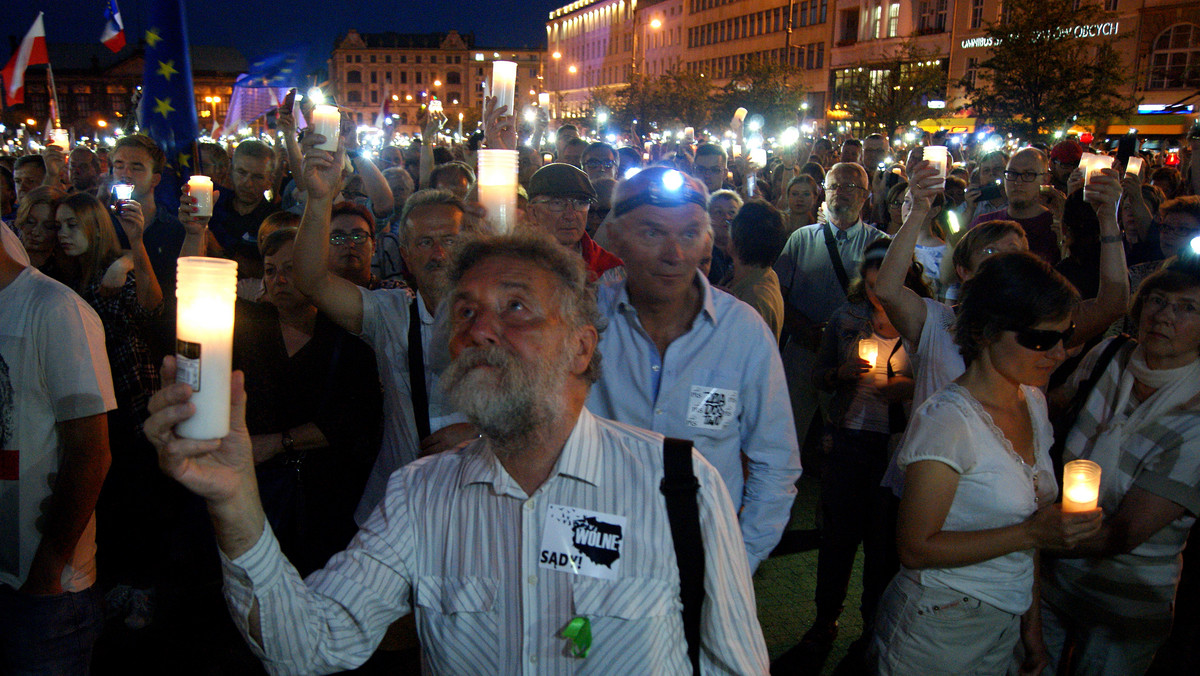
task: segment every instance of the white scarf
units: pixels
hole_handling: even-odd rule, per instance
[[[1132,353],[1127,367],[1120,376],[1115,404],[1107,413],[1098,431],[1101,438],[1112,434],[1119,443],[1150,421],[1155,421],[1163,415],[1196,397],[1200,392],[1200,358],[1184,366],[1171,369],[1151,369],[1144,360],[1144,346],[1138,345]],[[1138,405],[1126,416],[1125,412],[1131,396],[1135,380],[1155,390],[1152,395]]]

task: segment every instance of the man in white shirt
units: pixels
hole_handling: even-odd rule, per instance
[[[309,133],[302,143],[304,154],[304,177],[308,198],[295,245],[294,264],[295,284],[316,307],[341,327],[364,340],[375,352],[384,394],[384,431],[380,452],[355,516],[361,526],[381,499],[390,474],[418,457],[423,442],[438,451],[478,435],[458,419],[437,394],[437,375],[429,368],[436,310],[444,292],[446,264],[450,250],[461,231],[465,207],[457,198],[443,191],[423,191],[410,200],[402,214],[399,236],[401,253],[418,289],[415,298],[408,290],[399,288],[366,289],[335,275],[326,264],[331,243],[331,213],[342,184],[343,148],[334,153],[315,148],[324,137]]]
[[[239,373],[234,375],[231,436],[211,443],[176,438],[172,427],[189,416],[187,386],[173,385],[156,394],[146,428],[166,471],[207,500],[223,558],[227,600],[238,626],[271,672],[322,673],[353,668],[368,658],[393,619],[415,611],[427,666],[436,674],[684,673],[690,669],[680,610],[680,573],[660,484],[663,478],[663,436],[595,417],[582,408],[591,384],[599,374],[597,310],[580,260],[542,235],[480,239],[463,247],[450,272],[451,363],[441,380],[453,404],[477,426],[483,437],[461,449],[424,458],[393,474],[384,500],[346,550],[334,556],[326,567],[302,582],[280,552],[259,504],[244,416],[245,397]],[[705,673],[766,674],[768,657],[754,608],[753,591],[731,504],[719,474],[693,450],[704,564],[699,663]],[[169,382],[175,364],[169,360],[163,372]]]
[[[66,287],[27,265],[28,258],[10,253],[11,233],[5,233],[0,251],[0,671],[7,673],[85,673],[103,620],[98,593],[93,588],[96,578],[95,506],[110,462],[106,414],[116,406],[101,322],[91,307]]]

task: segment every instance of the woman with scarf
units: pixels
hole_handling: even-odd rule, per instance
[[[1088,459],[1102,466],[1099,503],[1105,514],[1103,528],[1068,552],[1045,552],[1042,580],[1044,636],[1057,674],[1143,674],[1170,631],[1175,593],[1182,566],[1181,552],[1200,506],[1200,263],[1194,259],[1176,261],[1143,281],[1129,314],[1137,329],[1137,342],[1131,340],[1100,364],[1109,340],[1096,346],[1055,400],[1069,399],[1096,368],[1102,369],[1067,436],[1063,460]]]

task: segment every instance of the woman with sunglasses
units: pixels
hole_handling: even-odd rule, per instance
[[[1124,344],[1105,366],[1074,422],[1064,448],[1064,463],[1082,457],[1101,466],[1099,505],[1107,513],[1102,528],[1072,550],[1045,557],[1042,579],[1045,637],[1057,674],[1143,674],[1170,632],[1176,589],[1182,569],[1181,553],[1200,507],[1200,334],[1200,260],[1180,258],[1144,280],[1129,311],[1137,330],[1137,341]],[[1067,401],[1096,367],[1108,344],[1106,340],[1091,351],[1070,382],[1051,396],[1054,401]],[[1070,665],[1059,663],[1071,654]]]
[[[927,400],[914,415],[895,462],[906,478],[899,508],[897,539],[901,568],[881,598],[871,650],[880,674],[1005,674],[1021,639],[1027,656],[1024,666],[1034,674],[1045,660],[1035,582],[1038,548],[1068,548],[1100,527],[1100,511],[1068,514],[1053,504],[1058,488],[1047,452],[1054,438],[1040,389],[1066,356],[1064,345],[1074,331],[1070,315],[1079,298],[1073,287],[1044,262],[1027,253],[997,254],[983,263],[972,279],[965,283],[954,335],[967,367],[965,373]]]

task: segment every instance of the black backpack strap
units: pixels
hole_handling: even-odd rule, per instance
[[[665,437],[663,447],[664,477],[659,487],[665,498],[669,522],[679,571],[683,626],[690,661],[695,675],[700,675],[701,612],[704,596],[705,556],[700,525],[699,506],[699,483],[693,471],[692,458],[692,441]]]
[[[822,228],[825,242],[832,265],[843,290],[843,293],[847,291],[850,284],[848,276],[839,253],[838,253],[836,241],[828,223],[823,223]]]
[[[1057,418],[1054,425],[1055,439],[1049,453],[1055,469],[1055,476],[1062,477],[1065,443],[1088,397],[1121,347],[1132,339],[1128,334],[1120,334],[1109,343],[1099,357],[1087,379],[1082,382],[1065,409]]]
[[[408,334],[408,361],[412,402],[419,442],[430,435],[429,401],[426,384],[421,333],[421,320],[419,306],[421,301],[419,297],[414,296],[410,306],[410,322]]]

